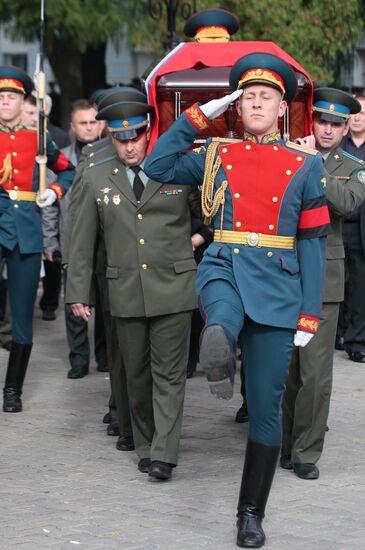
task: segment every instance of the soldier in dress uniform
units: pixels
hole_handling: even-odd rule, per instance
[[[199,212],[200,198],[196,190],[185,186],[165,185],[149,179],[143,171],[148,142],[147,114],[153,109],[145,103],[134,101],[124,101],[102,108],[96,117],[106,119],[116,154],[112,158],[92,160],[84,171],[77,215],[73,222],[72,241],[69,248],[68,285],[65,301],[73,304],[74,313],[87,319],[90,312],[90,283],[93,270],[95,240],[101,226],[107,261],[106,272],[110,309],[126,374],[135,448],[139,458],[138,469],[157,479],[169,479],[177,460],[183,410],[189,330],[192,311],[196,304],[194,286],[196,269],[191,242],[190,206],[195,204]]]
[[[318,479],[319,470],[316,464],[322,454],[329,410],[332,385],[333,353],[340,302],[344,300],[344,259],[345,255],[342,237],[343,217],[359,206],[365,198],[365,164],[340,148],[341,140],[348,131],[348,121],[351,114],[361,111],[361,105],[351,94],[332,88],[317,88],[314,93],[313,114],[314,136],[303,139],[303,143],[311,143],[322,155],[326,174],[324,182],[331,220],[331,232],[327,241],[326,260],[326,278],[320,327],[315,337],[305,349],[298,349],[294,351],[290,367],[283,404],[283,432],[282,455],[279,464],[286,469],[294,469],[294,474],[303,479]]]
[[[293,345],[305,346],[317,330],[321,307],[325,238],[328,230],[329,218],[322,184],[323,172],[322,161],[316,151],[281,139],[277,122],[296,93],[296,78],[290,66],[280,58],[269,54],[258,53],[245,56],[234,64],[230,77],[232,94],[201,106],[195,104],[186,110],[168,131],[159,138],[146,162],[145,169],[150,177],[166,183],[182,184],[187,181],[202,186],[203,213],[214,222],[214,241],[208,248],[198,268],[197,289],[199,304],[206,323],[201,340],[200,363],[205,371],[213,394],[222,398],[230,398],[233,393],[233,380],[237,339],[242,329],[245,367],[247,400],[250,419],[246,454],[238,505],[238,546],[256,548],[264,546],[265,536],[261,524],[276,467],[281,441],[281,402]],[[205,146],[183,153],[200,133],[236,99],[238,113],[246,130],[242,140],[213,139]]]
[[[33,89],[33,82],[27,74],[15,67],[6,66],[0,68],[0,256],[6,258],[13,332],[11,349],[5,383],[3,411],[8,412],[18,412],[22,410],[21,396],[23,384],[32,346],[32,317],[40,273],[42,247],[42,233],[40,212],[36,205],[43,207],[61,199],[72,182],[74,170],[67,157],[61,153],[48,134],[47,139],[47,166],[57,174],[57,181],[51,184],[41,197],[38,191],[39,185],[36,166],[37,144],[37,132],[27,128],[21,123],[22,106],[24,99]]]
[[[107,281],[105,277],[106,267],[106,255],[104,242],[101,227],[98,242],[95,266],[96,277],[101,293],[102,305],[104,312],[104,316],[107,350],[110,366],[110,372],[111,394],[109,402],[109,412],[103,417],[103,422],[107,424],[107,435],[118,436],[116,448],[121,451],[129,451],[134,450],[134,444],[130,417],[127,387],[124,365],[120,352],[113,320],[110,313],[107,285]],[[72,230],[75,224],[75,218],[78,213],[79,202],[83,186],[82,180],[85,169],[96,163],[107,162],[117,157],[110,134],[99,141],[85,146],[82,151],[77,167],[76,176],[70,192],[69,221],[66,232],[63,254],[65,264],[69,263],[68,258],[69,245],[72,240]],[[106,107],[123,100],[141,102],[146,103],[146,95],[130,87],[115,87],[107,90],[101,90],[96,94],[93,103],[98,111]]]

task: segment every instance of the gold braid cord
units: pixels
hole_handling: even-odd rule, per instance
[[[208,147],[206,154],[204,176],[201,193],[202,209],[204,217],[204,223],[209,226],[220,207],[222,205],[221,220],[221,230],[223,226],[223,218],[225,198],[225,191],[228,185],[228,181],[223,181],[220,187],[219,187],[214,194],[214,184],[217,173],[221,165],[221,159],[219,154],[215,160],[216,151],[219,144],[212,142]]]
[[[11,155],[9,152],[5,157],[3,164],[3,166],[0,170],[0,185],[1,185],[7,181],[11,173],[12,169],[11,159]]]

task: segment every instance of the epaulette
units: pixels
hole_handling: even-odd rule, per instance
[[[362,165],[364,165],[365,163],[364,161],[352,155],[346,151],[345,152],[342,148],[341,150],[342,154],[346,157]]]
[[[88,148],[92,148],[96,146],[98,146],[102,144],[106,141],[109,141],[111,137],[107,136],[103,138],[92,143],[89,143],[85,146]]]
[[[212,140],[212,142],[232,143],[237,142],[242,142],[242,139],[235,138],[213,137]]]
[[[91,158],[103,152],[109,148],[110,144],[109,143],[101,147],[94,151],[89,152],[87,156],[89,157],[87,158]]]
[[[318,150],[308,147],[302,145],[291,141],[286,141],[285,144],[288,148],[308,154],[312,156],[314,156],[318,154]]]
[[[90,168],[98,166],[110,161],[116,158],[117,157],[116,153],[115,155],[113,155],[95,162],[93,162],[89,163],[87,167]]]

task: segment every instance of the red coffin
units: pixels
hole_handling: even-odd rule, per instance
[[[248,54],[258,52],[270,53],[282,58],[291,65],[296,75],[298,84],[298,94],[289,109],[289,115],[285,121],[281,121],[281,132],[292,140],[311,133],[312,121],[311,117],[313,86],[311,78],[301,65],[273,42],[234,41],[223,43],[199,43],[195,42],[181,43],[158,63],[148,76],[146,82],[149,103],[155,107],[155,116],[152,123],[149,151],[161,133],[168,129],[181,112],[197,101],[203,103],[230,93],[229,78],[231,67],[241,57]],[[213,124],[202,134],[201,138],[212,136],[239,137],[243,132],[242,122],[237,118],[235,107],[231,106],[225,114],[215,119]]]

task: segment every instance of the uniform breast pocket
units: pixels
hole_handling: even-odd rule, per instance
[[[106,279],[115,279],[119,278],[119,271],[117,267],[107,266],[106,271]]]

